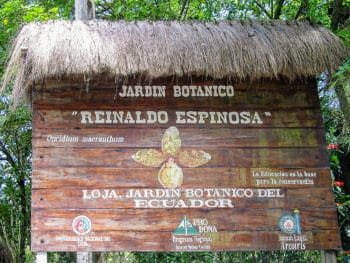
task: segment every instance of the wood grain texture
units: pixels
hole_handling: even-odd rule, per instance
[[[251,187],[249,186],[269,187],[273,186],[272,179],[277,180],[303,180],[308,179],[312,181],[314,185],[321,186],[329,186],[331,181],[329,168],[309,168],[301,167],[298,169],[285,168],[287,169],[275,169],[263,167],[251,168],[246,167],[236,168],[232,167],[228,168],[221,168],[215,167],[213,168],[182,168],[185,178],[183,186],[187,188],[193,186],[197,188],[214,187]],[[126,188],[158,187],[159,184],[156,179],[159,169],[151,168],[135,168],[130,172],[124,168],[102,167],[47,167],[44,169],[36,169],[32,171],[35,176],[32,181],[33,188],[70,188],[73,184],[75,187],[90,188],[97,186],[100,188],[109,188],[113,187]],[[292,188],[298,188],[302,186],[292,181],[289,183],[286,182],[285,187]],[[266,172],[267,176],[251,176],[254,174],[262,172]],[[278,176],[280,172],[288,175],[283,177]],[[303,174],[299,177],[294,177],[298,172]]]
[[[184,128],[179,129],[179,131],[183,147],[190,147],[194,145],[205,148],[212,147],[218,148],[263,147],[279,148],[296,147],[317,147],[323,138],[324,131],[320,128],[316,129],[306,128],[296,128],[292,129],[272,128],[258,129],[260,128],[234,129],[226,128],[208,129]],[[161,139],[166,129],[160,129],[140,128],[131,130],[126,128],[122,129],[115,129],[111,128],[101,129],[94,128],[86,129],[55,129],[52,128],[48,129],[41,129],[36,130],[33,138],[33,146],[39,148],[47,147],[80,148],[99,148],[103,147],[124,148],[131,148],[152,147],[156,148],[161,146]]]
[[[169,110],[180,109],[191,109],[195,106],[196,109],[207,109],[209,104],[211,108],[219,110],[237,108],[247,108],[260,109],[264,109],[268,108],[272,110],[285,109],[285,108],[298,109],[309,108],[313,106],[317,103],[318,99],[317,95],[305,89],[299,90],[290,90],[286,89],[278,91],[271,89],[261,89],[256,88],[247,93],[247,89],[239,89],[235,88],[234,96],[230,99],[222,97],[219,101],[217,97],[195,97],[191,96],[185,97],[174,97],[172,86],[166,86],[166,97],[121,97],[117,95],[123,90],[119,86],[117,91],[115,87],[96,88],[92,87],[88,91],[84,89],[76,90],[69,89],[63,92],[62,90],[38,92],[35,97],[35,101],[36,109],[52,109],[52,104],[58,109],[70,109],[77,110],[90,109],[92,104],[100,108],[111,109],[117,108],[126,109],[134,109],[133,105],[137,104],[140,110],[149,109],[150,104],[155,109],[160,109],[165,108]],[[50,104],[46,103],[50,100]]]
[[[155,80],[151,85],[166,85],[166,97],[120,97],[121,86],[105,78],[91,80],[88,87],[84,79],[46,80],[33,88],[33,116],[32,243],[33,251],[180,251],[269,250],[340,249],[340,243],[333,195],[330,184],[330,172],[316,87],[308,83],[293,85],[281,82],[241,83],[233,85],[234,97],[174,97],[173,85],[230,85],[226,80],[206,81],[201,79],[173,81],[169,79]],[[81,118],[82,111],[89,111],[94,122],[96,118],[94,111],[128,111],[134,119],[138,110],[145,116],[147,111],[165,111],[169,120],[163,123],[82,123]],[[242,117],[235,123],[218,123],[207,118],[196,123],[179,123],[176,111],[215,112],[248,112],[252,116],[257,113],[262,122],[242,122]],[[299,216],[301,231],[293,235],[306,240],[283,242],[279,239],[294,236],[282,231],[279,222],[283,215]],[[165,189],[159,174],[175,164],[182,175],[182,183],[174,189]],[[144,149],[155,151],[162,160],[157,162],[158,167],[151,167],[141,161],[135,161],[133,155]],[[72,229],[73,220],[82,214],[91,220],[91,231],[85,235],[76,234]],[[206,162],[186,161],[174,147],[183,150],[206,153]],[[195,235],[174,233],[186,217],[200,232]],[[168,140],[172,136],[181,138],[181,145],[173,141],[162,149],[162,141]],[[196,224],[196,219],[206,220],[208,226],[215,227],[215,231],[203,230],[204,225]],[[166,131],[170,126],[176,126],[179,136],[173,133],[164,139]],[[128,85],[150,85],[150,83],[131,79]],[[179,191],[179,195],[161,196],[167,190]],[[190,195],[195,192],[203,195]],[[227,194],[230,188],[232,195]]]
[[[55,209],[43,210],[35,208],[35,215],[32,219],[32,230],[37,231],[53,231],[57,230],[57,225],[61,225],[60,230],[68,232],[72,230],[71,224],[73,219],[82,213],[92,219],[93,231],[102,231],[107,228],[117,231],[152,232],[173,232],[177,227],[184,216],[189,217],[193,223],[195,219],[203,218],[203,211],[196,209],[149,209],[145,210],[127,209],[90,209],[89,211],[74,209]],[[258,225],[260,231],[279,231],[278,222],[280,217],[290,211],[276,208],[270,210],[253,208],[249,209],[213,209],[206,212],[205,218],[210,225],[215,225],[217,232],[225,231],[229,232],[244,231],[255,231]],[[331,226],[334,222],[334,209],[330,208],[324,208],[322,212],[318,209],[308,208],[304,208],[300,210],[301,218],[301,224],[303,231],[315,231],[336,229],[336,226]],[[224,212],[227,216],[221,219],[218,215]],[[130,220],[136,222],[130,225]],[[265,221],[265,225],[260,223]],[[154,228],[155,224],[159,227]]]
[[[77,129],[95,128],[97,127],[101,129],[110,128],[116,129],[123,128],[158,128],[165,129],[173,125],[177,126],[179,128],[193,127],[198,128],[229,128],[233,129],[238,128],[247,128],[247,125],[237,124],[212,124],[208,125],[208,122],[204,124],[182,124],[176,123],[176,115],[175,111],[168,111],[168,122],[164,124],[155,123],[153,124],[101,124],[82,124],[79,115],[73,116],[72,113],[76,111],[80,114],[80,110],[76,108],[72,110],[63,109],[59,110],[55,109],[51,110],[36,110],[33,114],[33,124],[34,132],[39,128],[44,128],[46,127],[62,129],[68,128]],[[320,111],[318,110],[305,109],[285,110],[274,111],[268,108],[268,111],[271,115],[271,117],[264,116],[265,111],[259,111],[251,108],[252,115],[255,111],[261,116],[262,124],[250,124],[248,128],[267,128],[271,127],[278,128],[318,128],[322,127],[322,121],[320,117]],[[133,117],[135,111],[143,111],[137,106],[135,106],[133,111]],[[150,105],[149,111],[158,111]],[[238,111],[238,109],[227,110],[227,112],[234,111]],[[196,111],[195,106],[189,110]],[[92,105],[89,110],[95,110]],[[127,110],[121,109],[119,110],[127,112]],[[104,108],[100,110],[106,111],[106,109]]]
[[[328,187],[324,188],[313,188],[312,191],[306,187],[302,188],[288,189],[281,187],[275,187],[265,188],[263,189],[272,189],[272,197],[267,197],[265,191],[260,188],[256,189],[252,188],[243,188],[243,190],[248,189],[246,194],[252,193],[252,197],[242,196],[209,196],[205,194],[199,197],[186,195],[186,188],[183,188],[180,197],[146,197],[144,194],[140,197],[130,196],[130,191],[134,192],[138,190],[143,193],[145,189],[133,189],[135,188],[122,189],[111,188],[105,189],[97,188],[87,189],[90,196],[93,189],[101,191],[101,196],[104,195],[104,190],[114,190],[116,194],[120,198],[83,198],[83,193],[84,189],[79,188],[71,189],[64,188],[56,190],[52,189],[37,189],[32,195],[32,207],[44,209],[49,202],[49,208],[66,209],[73,209],[77,207],[83,207],[87,209],[108,209],[127,208],[131,209],[136,207],[136,200],[155,200],[152,204],[143,206],[138,208],[145,208],[152,209],[163,204],[158,201],[163,200],[169,201],[165,204],[169,207],[174,206],[174,209],[185,208],[190,208],[191,200],[209,200],[228,199],[234,208],[264,209],[268,209],[288,207],[325,207],[332,208],[334,200],[331,190]],[[187,207],[181,206],[176,207],[179,200],[183,200]],[[210,209],[215,202],[210,201],[210,206],[196,207]],[[239,188],[233,188],[235,193],[243,193]],[[313,198],[316,194],[320,198]],[[194,189],[200,191],[199,187]],[[278,195],[283,195],[283,197],[278,197]],[[154,192],[156,189],[150,189]],[[160,208],[168,208],[164,206]],[[193,205],[196,206],[197,202]]]
[[[142,231],[141,232],[121,231],[106,231],[100,232],[96,231],[92,234],[97,237],[109,237],[111,241],[91,242],[87,242],[87,246],[78,246],[77,241],[63,242],[54,242],[55,238],[59,239],[63,237],[76,237],[69,231],[54,231],[50,232],[44,231],[36,231],[32,236],[32,241],[31,245],[33,251],[126,251],[179,251],[172,242],[172,234],[168,232],[156,232],[157,238],[154,238],[154,233]],[[279,240],[280,231],[244,231],[228,232],[222,231],[213,239],[210,249],[184,249],[180,251],[233,251],[242,251],[263,250],[267,251],[276,250],[282,250]],[[339,237],[337,233],[333,230],[311,231],[305,231],[304,235],[307,237],[306,249],[310,250],[320,250],[341,249],[339,242]],[[199,246],[199,242],[192,243]],[[185,242],[183,245],[187,245]]]
[[[319,168],[328,166],[327,159],[327,154],[322,147],[316,147],[312,148],[225,148],[218,149],[212,148],[199,148],[211,155],[211,160],[201,167],[244,167],[297,168],[301,167],[312,168],[312,167]],[[38,151],[33,153],[33,167],[36,169],[42,169],[50,167],[102,167],[145,168],[145,166],[134,161],[131,156],[141,149],[139,148],[43,148]]]

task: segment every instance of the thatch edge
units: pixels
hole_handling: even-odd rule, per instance
[[[325,63],[315,63],[319,67],[326,67],[330,74],[335,72],[343,59],[350,55],[350,50],[346,48],[334,34],[322,27],[303,23],[277,20],[273,21],[257,21],[251,20],[210,23],[172,21],[150,22],[145,21],[133,22],[120,21],[116,22],[98,21],[94,20],[89,22],[75,21],[50,21],[46,23],[33,23],[22,27],[14,43],[11,57],[3,78],[1,90],[3,91],[13,81],[13,97],[15,101],[25,98],[29,99],[30,85],[34,82],[42,81],[46,78],[58,78],[80,74],[90,77],[95,75],[106,74],[112,77],[123,79],[128,77],[128,68],[131,75],[145,75],[148,79],[170,76],[180,77],[197,76],[201,75],[205,77],[218,78],[231,78],[240,81],[248,80],[252,81],[262,78],[278,79],[282,77],[292,81],[299,78],[311,76],[322,73],[311,67],[295,66],[292,72],[288,66],[288,59],[295,61],[301,65],[313,63],[311,54],[316,54],[329,46],[334,47],[334,52],[327,52],[324,56]],[[103,39],[99,35],[110,33],[113,38],[115,31],[130,37],[130,31],[140,28],[148,33],[153,30],[152,34],[168,34],[175,43],[177,38],[181,37],[189,42],[198,54],[203,56],[200,61],[207,61],[205,55],[216,56],[210,49],[199,47],[191,42],[191,35],[195,32],[207,33],[214,38],[223,40],[223,53],[235,47],[239,52],[250,52],[244,49],[244,45],[239,46],[233,37],[240,36],[242,32],[248,36],[244,43],[253,43],[253,47],[269,47],[272,39],[276,41],[275,46],[290,47],[289,45],[278,38],[278,33],[290,29],[286,26],[295,27],[300,27],[300,30],[307,28],[311,33],[315,33],[315,39],[321,42],[321,47],[316,45],[306,50],[311,56],[296,57],[290,49],[286,48],[282,54],[286,57],[284,65],[281,69],[276,58],[272,57],[273,53],[257,58],[249,54],[252,63],[258,63],[257,59],[264,60],[261,64],[267,67],[257,69],[253,67],[249,69],[246,65],[246,57],[242,57],[232,69],[231,73],[222,73],[225,69],[222,64],[232,64],[231,60],[222,62],[226,59],[231,59],[230,54],[222,55],[220,62],[214,60],[214,64],[209,64],[201,68],[201,65],[187,63],[188,68],[176,67],[181,64],[181,58],[175,56],[168,66],[170,67],[167,72],[155,64],[156,59],[147,58],[150,54],[141,53],[142,58],[146,58],[150,61],[145,63],[141,69],[139,64],[126,64],[126,70],[108,67],[110,62],[107,57],[106,64],[97,69],[92,67],[93,63],[88,64],[87,68],[62,68],[51,71],[35,71],[35,66],[31,61],[31,46],[24,45],[31,42],[30,37],[39,36],[42,28],[51,26],[61,27],[71,30],[73,26],[80,27],[99,40]],[[94,42],[93,46],[97,48],[98,55],[103,54],[103,43],[100,42],[100,46]],[[301,36],[299,43],[306,46],[309,36]],[[161,50],[163,55],[172,50],[167,47],[160,47],[157,51]],[[171,25],[175,35],[169,35],[166,27]],[[204,37],[199,34],[197,38],[200,43],[206,43]],[[144,66],[148,63],[156,70],[152,72]],[[184,46],[180,50],[185,56],[189,54]],[[40,65],[44,70],[48,70],[51,66],[48,62],[47,66]],[[100,27],[105,31],[101,33],[93,30]],[[139,44],[146,52],[150,49]],[[259,39],[255,38],[259,31]],[[53,55],[47,52],[47,56]],[[155,28],[159,29],[157,33]],[[120,56],[119,52],[115,53]],[[181,32],[181,36],[177,35]]]

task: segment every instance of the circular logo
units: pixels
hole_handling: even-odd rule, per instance
[[[87,216],[81,215],[75,218],[72,223],[72,228],[75,233],[79,235],[84,235],[88,234],[91,230],[91,225],[92,225],[90,220]]]
[[[279,226],[281,230],[282,231],[289,234],[292,234],[296,232],[297,224],[296,220],[295,219],[292,215],[285,215],[281,217],[279,221]]]

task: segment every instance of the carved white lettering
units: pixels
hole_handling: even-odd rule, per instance
[[[165,97],[166,95],[166,87],[164,86],[124,86],[126,85],[122,86],[122,91],[118,93],[119,98],[120,97]]]
[[[184,85],[185,86],[173,86],[173,96],[176,97],[233,97],[234,95],[234,90],[233,86],[223,86],[225,85],[217,86],[203,86],[205,87],[192,85],[188,86]]]

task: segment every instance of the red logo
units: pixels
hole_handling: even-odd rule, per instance
[[[75,233],[79,235],[84,235],[88,234],[91,230],[91,226],[92,226],[90,219],[87,216],[81,215],[75,218],[72,223],[72,228]]]

